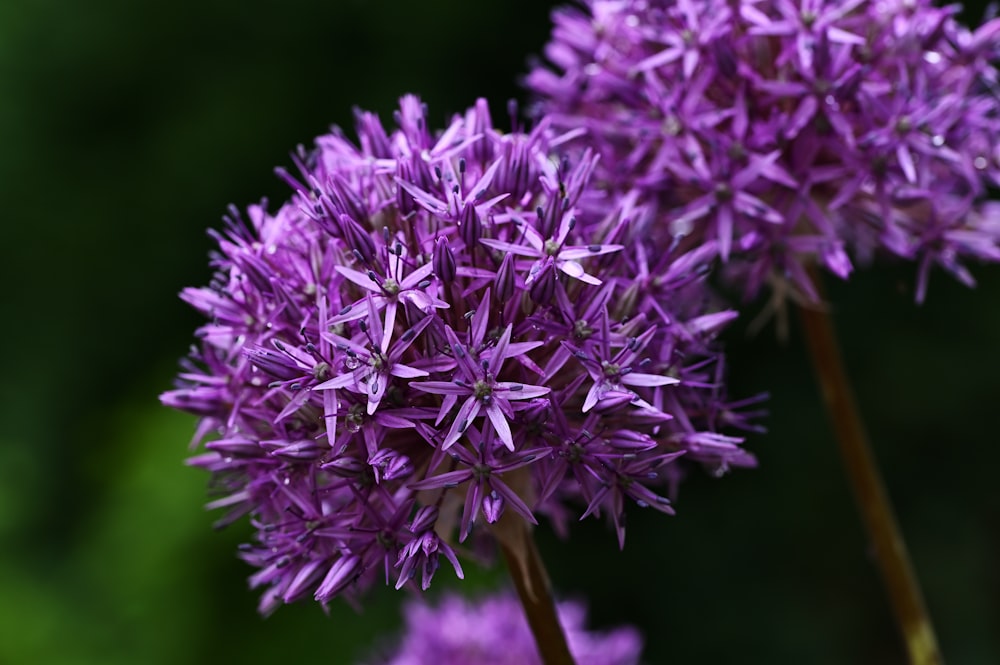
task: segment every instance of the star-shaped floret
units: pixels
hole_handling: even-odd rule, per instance
[[[383,331],[374,296],[366,294],[367,318],[358,322],[362,332],[368,339],[368,345],[362,345],[352,340],[330,333],[322,333],[325,338],[344,352],[347,357],[345,364],[348,371],[318,385],[312,390],[326,390],[347,389],[368,395],[367,411],[368,415],[374,414],[384,396],[391,377],[409,379],[427,376],[429,372],[402,364],[398,361],[423,329],[434,319],[428,315],[409,328],[394,344],[390,344],[391,336]]]
[[[610,326],[606,308],[601,317],[601,336],[591,348],[592,355],[588,355],[579,349],[574,349],[575,354],[584,366],[593,382],[585,398],[582,411],[588,412],[604,399],[626,398],[628,402],[644,408],[655,410],[652,405],[635,394],[630,387],[656,387],[680,383],[677,378],[664,375],[638,372],[633,370],[637,367],[641,367],[640,357],[643,351],[656,334],[657,328],[653,325],[639,336],[629,338],[624,348],[612,355]]]
[[[368,316],[368,309],[364,306],[367,298],[371,297],[377,310],[385,310],[382,339],[377,343],[385,345],[393,333],[400,303],[409,302],[423,312],[428,313],[437,308],[449,308],[450,304],[427,293],[426,288],[431,285],[433,274],[433,264],[429,262],[414,268],[406,258],[404,245],[400,242],[391,243],[386,229],[385,236],[384,258],[381,275],[371,267],[364,273],[349,267],[339,265],[334,268],[343,278],[368,292],[363,298],[348,306],[328,321],[332,325],[357,320]]]
[[[460,542],[466,539],[479,513],[484,515],[488,523],[495,523],[501,516],[505,507],[510,506],[522,517],[533,524],[538,524],[531,509],[524,501],[502,478],[503,474],[531,464],[545,450],[539,449],[510,453],[494,445],[495,432],[489,429],[481,434],[475,430],[469,431],[475,451],[459,446],[453,452],[453,459],[465,468],[436,475],[410,485],[412,490],[453,489],[466,482],[467,490],[459,537]]]
[[[563,219],[557,232],[554,236],[546,240],[532,225],[517,217],[512,218],[519,224],[523,242],[519,243],[484,238],[479,241],[492,249],[534,259],[535,263],[531,267],[525,283],[529,286],[550,259],[557,269],[570,276],[589,284],[600,285],[602,280],[587,273],[579,261],[584,258],[616,252],[623,249],[623,245],[609,244],[592,244],[585,246],[566,246],[567,237],[576,225],[575,218],[567,215]]]
[[[479,355],[481,361],[477,364],[469,348],[462,344],[450,326],[445,327],[446,336],[455,358],[458,371],[454,381],[428,381],[411,383],[412,387],[429,393],[443,395],[444,399],[438,417],[438,423],[450,412],[461,397],[465,398],[456,415],[452,425],[442,444],[442,449],[447,449],[457,442],[478,415],[484,411],[501,441],[509,450],[514,450],[514,440],[508,420],[513,418],[514,408],[511,403],[540,397],[550,392],[548,387],[497,380],[505,360],[518,354],[512,350],[510,342],[512,326],[508,325],[490,352],[488,360]],[[473,344],[473,348],[481,346],[482,339]],[[519,345],[520,354],[527,350],[523,345]]]

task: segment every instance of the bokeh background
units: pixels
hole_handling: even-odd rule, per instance
[[[183,465],[194,420],[158,405],[199,320],[175,297],[180,288],[208,281],[206,227],[217,225],[225,205],[286,196],[271,167],[289,164],[288,152],[335,123],[349,127],[353,104],[388,114],[400,93],[419,92],[441,122],[485,94],[501,118],[508,97],[524,98],[515,81],[547,39],[550,2],[531,0],[424,1],[175,0],[171,2],[8,0],[0,1],[0,368],[0,664],[353,663],[397,629],[400,593],[380,588],[358,611],[336,602],[327,617],[314,602],[284,608],[268,619],[259,618],[234,546],[249,536],[245,524],[215,533],[204,509],[206,476]],[[588,599],[595,626],[636,623],[648,637],[647,663],[903,663],[903,653],[863,537],[796,328],[783,344],[770,326],[752,338],[745,331],[755,307],[729,334],[735,394],[771,391],[769,433],[749,440],[762,467],[718,480],[695,475],[683,488],[675,519],[633,510],[624,553],[601,523],[582,523],[564,543],[542,528],[538,537],[560,594]],[[995,419],[1000,411],[1000,267],[979,267],[980,288],[971,292],[935,274],[927,305],[912,304],[913,269],[888,264],[829,288],[848,363],[949,663],[1000,663],[1000,440]],[[502,573],[472,570],[464,592],[501,585]],[[453,586],[445,570],[435,581],[435,592]]]

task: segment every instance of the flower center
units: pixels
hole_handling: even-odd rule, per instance
[[[396,544],[396,538],[390,531],[379,531],[376,537],[378,543],[387,550],[391,550],[395,548]]]
[[[544,247],[544,251],[546,255],[551,256],[556,256],[559,252],[560,246],[554,239],[550,239],[545,242]]]
[[[579,462],[583,456],[583,447],[577,443],[572,443],[569,447],[566,453],[567,460],[571,463]]]
[[[474,384],[473,389],[474,396],[478,399],[484,402],[489,402],[493,391],[493,386],[485,381],[479,380]]]
[[[661,130],[665,135],[672,136],[677,136],[681,131],[682,127],[680,121],[674,116],[672,115],[665,118],[661,126]]]
[[[383,282],[382,287],[383,291],[388,295],[393,296],[399,293],[400,289],[399,285],[393,278],[388,278]]]
[[[349,431],[356,432],[362,428],[366,415],[365,406],[358,404],[351,406],[346,417],[346,425]]]
[[[321,361],[313,367],[313,375],[316,380],[321,381],[325,380],[328,376],[330,368],[329,364]]]
[[[717,200],[722,203],[728,202],[732,200],[734,196],[732,189],[728,183],[718,183],[715,188],[715,196]]]

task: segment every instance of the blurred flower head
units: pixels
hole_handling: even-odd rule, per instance
[[[661,247],[699,245],[711,240],[752,297],[767,281],[791,287],[813,300],[817,297],[804,266],[815,262],[844,278],[852,271],[852,261],[882,252],[918,262],[917,299],[923,299],[931,266],[940,266],[966,284],[974,281],[963,263],[968,259],[1000,261],[1000,207],[987,201],[988,189],[1000,183],[1000,112],[995,61],[1000,47],[1000,21],[993,19],[972,33],[955,22],[958,4],[939,8],[924,0],[586,0],[578,7],[556,10],[553,37],[545,52],[549,63],[537,66],[525,80],[556,129],[577,130],[580,143],[602,154],[596,179],[616,191],[635,193],[651,214],[632,228]]]
[[[431,132],[419,100],[404,96],[390,132],[370,113],[358,112],[356,145],[337,130],[316,140],[316,150],[297,154],[297,175],[278,170],[295,194],[273,213],[264,204],[229,213],[212,262],[217,272],[209,287],[185,289],[181,297],[208,317],[176,389],[163,395],[163,403],[201,416],[197,437],[207,450],[190,462],[213,473],[214,507],[227,510],[222,525],[249,514],[257,540],[244,546],[241,557],[259,569],[250,581],[265,588],[261,611],[310,595],[324,602],[344,592],[357,593],[378,578],[398,588],[412,582],[426,589],[443,559],[460,578],[459,545],[510,510],[531,524],[544,514],[564,533],[570,519],[607,516],[623,544],[626,503],[671,514],[669,494],[688,464],[701,464],[714,473],[756,462],[725,429],[751,427],[745,402],[727,401],[723,385],[724,361],[713,338],[734,314],[719,310],[702,282],[702,250],[647,256],[644,250],[624,247],[636,206],[630,203],[583,206],[596,158],[587,151],[560,160],[557,149],[564,137],[542,120],[531,132],[495,130],[485,100],[456,118],[441,132]]]
[[[435,607],[414,600],[406,606],[404,633],[392,656],[374,661],[388,665],[541,665],[542,662],[518,598],[511,594],[503,594],[474,601],[455,595],[447,595]],[[593,632],[585,629],[586,609],[580,603],[564,602],[558,604],[557,611],[572,655],[579,665],[638,665],[643,640],[634,628],[623,626],[607,632]]]

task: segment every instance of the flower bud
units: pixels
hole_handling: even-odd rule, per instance
[[[505,304],[513,296],[516,285],[515,278],[513,258],[513,254],[506,253],[500,267],[497,272],[495,279],[495,294],[498,301]]]
[[[556,287],[556,279],[555,270],[551,263],[542,268],[535,275],[530,287],[529,293],[532,300],[539,305],[546,305],[550,303],[554,295]]]
[[[474,204],[470,203],[463,208],[459,225],[459,231],[462,238],[466,245],[470,250],[478,245],[479,238],[481,237],[481,224],[478,213],[476,212]]]
[[[445,283],[452,282],[456,277],[457,270],[455,258],[449,246],[447,239],[442,237],[436,241],[432,259],[434,272],[438,279]]]

